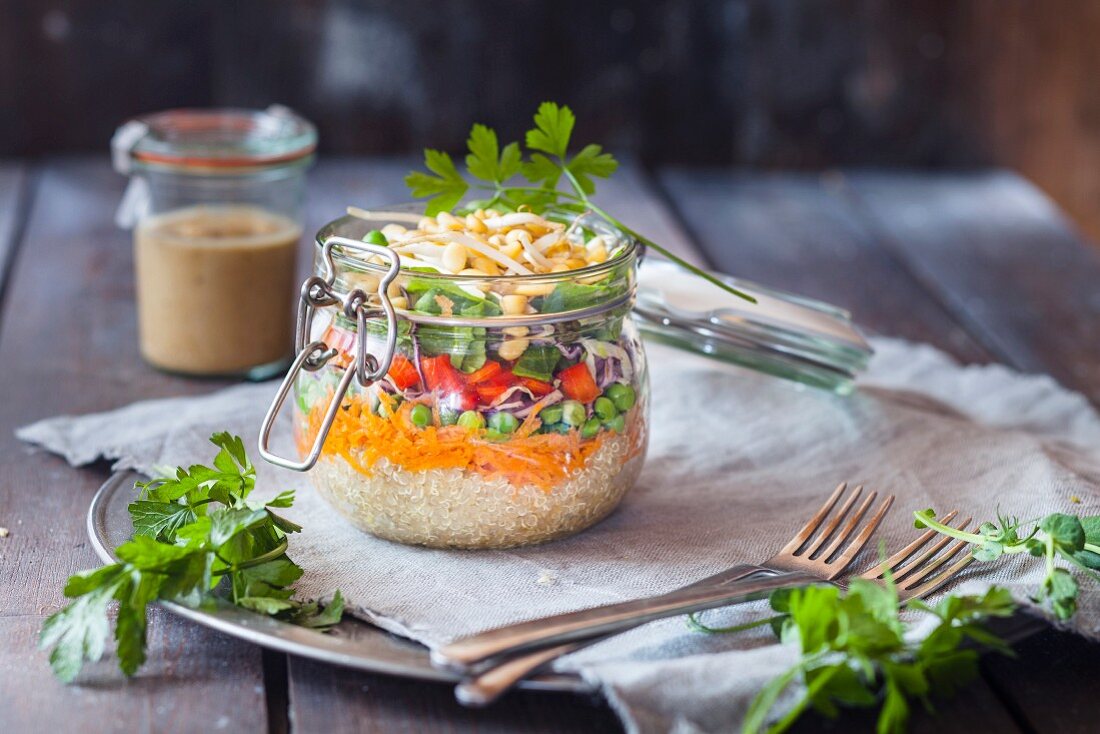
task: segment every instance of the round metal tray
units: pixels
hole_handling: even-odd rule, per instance
[[[430,681],[454,683],[459,678],[452,673],[432,668],[428,648],[413,641],[389,633],[359,620],[348,617],[327,634],[289,624],[222,602],[209,609],[196,609],[170,602],[159,602],[162,607],[186,619],[261,646],[333,664],[380,674]],[[117,562],[110,550],[131,538],[132,524],[126,507],[134,499],[133,486],[138,475],[131,473],[114,474],[104,483],[93,498],[87,517],[87,530],[95,552],[104,563]],[[546,674],[523,681],[521,687],[534,690],[589,692],[594,690],[578,676]]]
[[[322,633],[286,623],[221,602],[210,609],[196,609],[169,602],[160,602],[162,607],[184,618],[261,646],[333,664],[375,673],[435,682],[456,683],[459,676],[431,667],[428,648],[408,639],[397,636],[348,616],[329,633]],[[94,550],[103,562],[111,563],[117,560],[109,550],[130,539],[132,526],[127,506],[134,496],[133,485],[138,476],[133,473],[114,474],[98,491],[92,501],[87,518],[87,528]],[[1011,618],[990,620],[989,627],[1012,645],[1048,627],[1040,618],[1018,613]],[[595,690],[579,677],[561,674],[544,674],[523,681],[519,686],[525,689],[589,693]]]

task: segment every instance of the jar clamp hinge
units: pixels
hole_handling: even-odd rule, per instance
[[[298,471],[307,471],[316,464],[327,436],[352,379],[356,379],[363,388],[368,386],[388,373],[396,348],[397,332],[396,313],[388,295],[388,288],[398,274],[400,267],[399,256],[385,247],[333,235],[324,241],[322,252],[324,276],[311,276],[302,284],[295,338],[295,358],[279,388],[261,424],[258,446],[260,455],[271,464]],[[353,362],[345,371],[330,401],[310,451],[303,460],[297,461],[276,455],[270,451],[270,434],[276,418],[292,388],[300,371],[315,371],[322,367],[338,353],[322,339],[311,340],[313,321],[317,308],[340,305],[345,316],[356,321],[357,333]],[[338,245],[345,250],[354,250],[381,257],[388,262],[388,271],[381,279],[377,291],[381,308],[370,306],[368,293],[356,288],[341,296],[335,289],[336,270],[333,259],[333,248]],[[384,313],[386,320],[386,342],[380,358],[367,352],[368,340],[367,318]]]

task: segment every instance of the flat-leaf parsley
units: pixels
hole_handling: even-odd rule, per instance
[[[267,503],[247,500],[255,484],[255,472],[240,438],[221,432],[210,439],[219,449],[211,467],[199,465],[177,469],[175,474],[136,484],[141,496],[129,505],[134,537],[114,550],[119,562],[71,576],[63,592],[74,601],[45,620],[40,638],[41,649],[51,648],[50,661],[54,673],[65,682],[73,681],[85,661],[100,660],[109,634],[108,609],[113,600],[119,603],[114,635],[120,669],[131,676],[145,660],[147,604],[159,600],[169,600],[195,607],[210,600],[216,587],[225,582],[227,600],[242,607],[311,628],[326,629],[340,621],[344,605],[339,590],[323,610],[317,602],[295,601],[292,586],[303,570],[287,557],[287,535],[302,528],[272,510],[292,506],[294,492],[283,492]]]

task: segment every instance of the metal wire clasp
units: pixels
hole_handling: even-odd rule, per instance
[[[366,388],[388,372],[394,355],[397,337],[396,313],[388,295],[388,288],[398,274],[400,267],[399,256],[386,247],[336,236],[324,240],[322,251],[324,277],[312,276],[304,281],[301,290],[295,339],[296,356],[262,422],[258,443],[259,454],[268,462],[294,471],[307,471],[316,464],[337,412],[353,378]],[[357,335],[353,363],[345,371],[328,406],[311,450],[301,462],[276,455],[270,451],[270,434],[275,421],[301,370],[314,371],[321,368],[339,352],[321,340],[309,341],[316,309],[338,305],[345,316],[356,321]],[[380,280],[377,293],[386,321],[386,345],[380,358],[368,353],[367,319],[380,311],[369,304],[369,294],[358,288],[341,295],[335,289],[336,268],[333,259],[333,247],[338,245],[345,250],[353,250],[382,257],[388,261],[388,271]]]

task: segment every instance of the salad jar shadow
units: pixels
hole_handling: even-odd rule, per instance
[[[566,271],[527,275],[459,275],[409,268],[384,246],[371,243],[372,233],[392,225],[409,226],[421,217],[396,209],[364,219],[348,216],[328,224],[317,235],[317,274],[303,285],[297,358],[261,430],[261,454],[274,463],[309,472],[313,486],[330,505],[358,528],[391,541],[442,548],[504,548],[539,543],[580,532],[610,514],[639,477],[647,448],[649,395],[644,350],[631,316],[637,274],[638,244],[593,214],[562,214],[571,237],[602,240],[611,254],[604,262]],[[300,461],[273,456],[265,445],[282,402],[292,402],[293,428]]]

